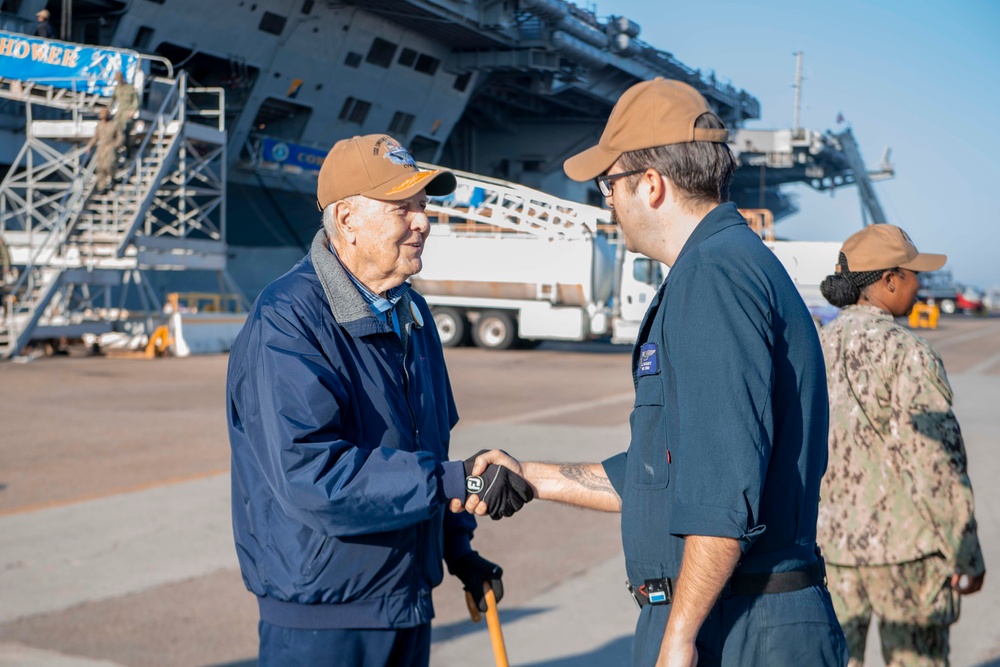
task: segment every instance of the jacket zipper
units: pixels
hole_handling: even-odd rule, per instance
[[[405,345],[402,338],[398,337],[403,353],[402,360],[404,389],[405,397],[410,416],[414,439],[414,443],[417,450],[421,449],[419,441],[419,428],[415,413],[412,404],[410,392],[410,376],[408,370],[408,366],[409,340],[412,335],[412,323],[407,322],[404,326],[406,331]]]

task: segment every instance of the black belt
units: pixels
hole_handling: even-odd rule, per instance
[[[732,595],[761,595],[796,591],[825,582],[825,566],[821,558],[805,569],[787,572],[750,574],[734,574],[723,589],[722,597],[728,597]],[[660,605],[671,603],[675,584],[674,580],[667,578],[646,580],[641,586],[633,586],[630,582],[626,582],[627,588],[640,608],[648,604]]]

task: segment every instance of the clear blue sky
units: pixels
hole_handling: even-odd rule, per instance
[[[625,15],[643,27],[639,38],[671,54],[690,67],[710,71],[759,98],[763,117],[746,125],[754,129],[790,128],[794,118],[795,50],[804,52],[802,126],[814,130],[837,129],[838,112],[850,123],[869,168],[876,168],[885,147],[890,146],[897,177],[874,185],[890,222],[907,230],[921,251],[945,253],[956,280],[983,288],[1000,284],[1000,2],[992,0],[957,0],[951,4],[897,0],[848,0],[836,3],[782,0],[754,3],[718,0],[685,3],[643,0],[578,1],[579,5],[595,10],[599,16]],[[791,186],[788,191],[799,194],[800,212],[781,222],[778,232],[785,237],[808,240],[842,240],[862,226],[859,200],[854,187],[839,189],[834,196],[814,192],[806,186]]]

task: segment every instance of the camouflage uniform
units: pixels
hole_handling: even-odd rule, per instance
[[[952,573],[978,575],[985,570],[976,530],[971,486],[966,470],[966,456],[960,429],[951,407],[953,396],[941,359],[927,342],[895,323],[891,315],[873,306],[848,306],[820,332],[827,368],[830,403],[830,459],[821,490],[817,539],[827,559],[830,591],[849,646],[852,664],[861,664],[871,613],[879,615],[884,658],[889,665],[947,665],[948,626],[958,618],[959,596],[949,586]]]
[[[117,162],[117,150],[123,141],[123,136],[119,127],[113,121],[98,121],[92,139],[87,143],[88,150],[96,145],[96,154],[94,158],[96,162],[95,173],[97,177],[97,189],[101,190],[110,187]]]
[[[138,96],[135,87],[128,83],[118,83],[113,92],[113,99],[117,106],[113,119],[121,131],[123,135],[127,137],[130,125],[133,119],[134,114],[138,107]]]

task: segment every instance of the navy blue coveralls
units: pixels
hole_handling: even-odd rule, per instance
[[[736,574],[801,571],[817,561],[815,534],[820,483],[827,461],[828,404],[824,364],[816,330],[802,299],[779,261],[746,224],[733,204],[722,204],[707,215],[691,235],[652,302],[642,324],[632,360],[636,397],[630,421],[632,436],[628,451],[602,462],[608,477],[622,499],[622,534],[628,579],[636,587],[648,580],[678,577],[687,534],[738,539],[743,553]],[[823,584],[791,592],[759,595],[732,595],[725,589],[698,635],[699,665],[843,665],[847,660],[844,638]],[[671,607],[667,604],[642,607],[633,646],[633,666],[654,666]]]

